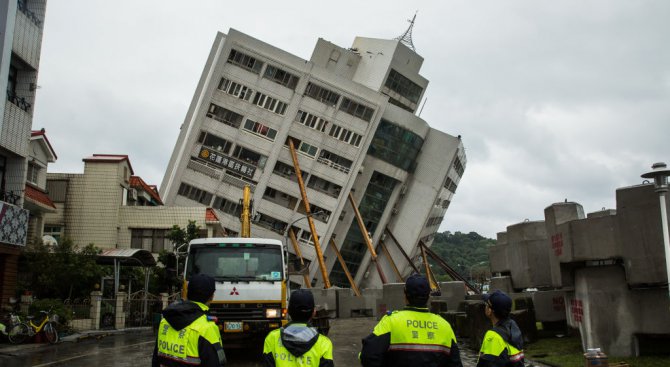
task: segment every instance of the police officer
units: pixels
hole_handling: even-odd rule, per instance
[[[425,277],[415,274],[406,279],[404,291],[407,305],[402,311],[395,311],[384,316],[375,327],[372,334],[362,340],[363,346],[359,356],[363,367],[410,367],[437,366],[462,367],[459,350],[454,333],[449,323],[440,316],[429,312],[427,305],[431,289]]]
[[[492,293],[484,295],[485,309],[485,313],[491,322],[493,327],[486,332],[480,351],[477,367],[524,367],[523,339],[522,334],[516,322],[509,317],[512,307],[512,299],[506,294],[500,290],[496,290]]]
[[[312,293],[302,288],[293,292],[290,297],[288,311],[291,322],[282,328],[271,331],[265,339],[263,352],[265,367],[286,367],[299,366],[330,367],[334,366],[332,351],[332,344],[329,338],[319,334],[317,330],[308,324],[315,313],[315,303]]]
[[[188,300],[170,305],[162,313],[163,317],[158,330],[157,344],[154,350],[151,367],[201,366],[212,367],[219,367],[225,365],[226,361],[225,355],[222,345],[220,332],[217,326],[207,315],[209,309],[207,305],[212,299],[215,291],[215,281],[212,277],[202,274],[192,275],[188,283],[187,294]]]

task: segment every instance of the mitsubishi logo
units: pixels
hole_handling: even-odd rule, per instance
[[[235,286],[232,291],[231,290],[230,295],[239,295],[239,293],[236,288]]]

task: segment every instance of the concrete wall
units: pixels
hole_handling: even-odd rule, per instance
[[[546,229],[544,221],[530,221],[512,225],[507,227],[508,252],[508,259],[512,281],[512,284],[515,289],[521,289],[531,287],[545,287],[551,285],[551,274],[545,270],[549,268],[549,245],[546,234]]]

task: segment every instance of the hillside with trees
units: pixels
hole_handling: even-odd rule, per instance
[[[464,277],[468,279],[472,278],[478,278],[490,276],[489,271],[489,263],[488,248],[496,244],[496,240],[484,237],[475,232],[466,233],[458,232],[453,233],[448,231],[441,233],[436,233],[431,249],[441,257],[455,270]],[[445,272],[435,264],[432,268],[435,272],[436,276],[439,280],[450,280]]]

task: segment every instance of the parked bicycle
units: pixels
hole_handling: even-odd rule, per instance
[[[19,344],[23,342],[28,338],[33,336],[42,331],[49,343],[54,344],[58,342],[59,338],[56,326],[57,315],[51,313],[51,308],[47,311],[39,311],[43,315],[41,321],[37,324],[33,323],[34,318],[30,315],[25,322],[19,319],[17,324],[10,328],[8,332],[9,341],[15,344]]]

